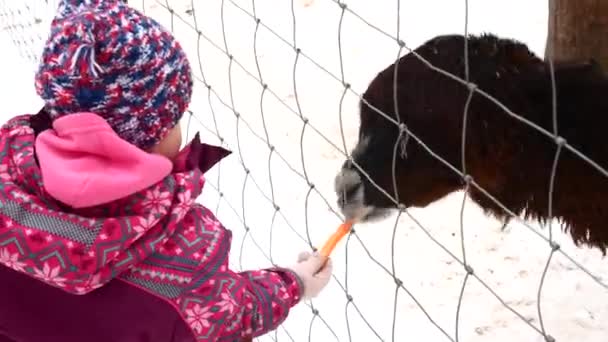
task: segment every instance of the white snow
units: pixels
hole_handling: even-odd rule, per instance
[[[214,210],[234,235],[231,262],[237,270],[270,266],[269,255],[276,264],[288,266],[309,241],[319,247],[339,224],[332,187],[333,178],[343,160],[340,115],[348,150],[355,144],[358,125],[356,95],[350,91],[343,97],[338,39],[341,8],[332,0],[294,0],[296,45],[301,49],[294,76],[293,21],[290,1],[262,0],[189,1],[185,0],[130,0],[136,8],[145,3],[145,12],[172,29],[187,51],[199,80],[204,78],[211,86],[211,96],[202,82],[197,82],[191,109],[195,114],[191,121],[185,115],[183,123],[190,137],[198,130],[206,142],[220,143],[215,129],[234,154],[210,171],[202,202]],[[259,339],[263,341],[455,341],[457,306],[465,275],[463,267],[440,245],[462,260],[460,221],[462,193],[455,193],[427,208],[408,211],[425,230],[408,217],[357,227],[355,236],[340,243],[334,254],[335,278],[321,295],[311,303],[298,305],[280,329]],[[473,276],[466,283],[458,321],[458,341],[543,341],[537,307],[539,283],[550,253],[550,245],[522,223],[514,222],[502,233],[499,222],[484,216],[475,205],[467,201],[464,214],[464,242],[467,260],[479,278],[528,323],[510,310]],[[558,341],[605,341],[608,333],[608,291],[559,252],[551,260],[539,301],[545,330]],[[19,55],[19,49],[36,51],[42,46],[35,33],[44,34],[54,9],[42,0],[3,1],[0,5],[2,60],[0,90],[2,118],[38,110],[41,103],[33,91],[33,61]],[[397,35],[397,17],[400,12],[400,38],[412,49],[435,35],[465,32],[465,1],[443,0],[401,1],[399,13],[396,0],[349,0],[346,7],[389,34]],[[490,32],[524,41],[539,55],[543,54],[546,33],[547,1],[469,0],[468,31],[472,33]],[[341,46],[344,79],[360,94],[374,75],[398,58],[398,44],[347,11],[342,19]],[[598,251],[575,247],[555,226],[552,233],[565,252],[606,283],[608,264]],[[8,9],[22,9],[9,15],[30,23],[38,15],[44,22],[18,31],[6,31]],[[255,21],[245,12],[253,12],[252,3],[261,22],[257,35],[257,60],[263,80],[268,86],[262,99],[254,50]],[[271,154],[266,142],[262,111],[271,144],[277,149]],[[548,228],[540,229],[536,223],[526,223],[543,236],[548,236]],[[392,269],[405,287],[397,292]],[[30,39],[19,48],[10,39]],[[330,77],[307,57],[335,75]],[[277,215],[271,202],[272,195],[280,210]],[[226,57],[223,32],[232,61]],[[311,121],[304,127],[299,112]],[[304,175],[316,186],[311,192]],[[175,17],[165,8],[167,3],[175,10]],[[313,316],[310,304],[320,312],[318,317]],[[348,304],[344,286],[354,301]],[[196,34],[194,16],[202,37]],[[240,158],[251,172],[247,176]],[[266,29],[273,29],[283,40]],[[191,3],[196,3],[193,17]],[[231,107],[239,113],[238,121]]]

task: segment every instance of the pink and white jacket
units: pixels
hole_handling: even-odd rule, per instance
[[[275,329],[285,320],[290,310],[301,299],[302,283],[291,270],[276,268],[239,272],[231,270],[227,265],[232,235],[207,208],[195,202],[205,183],[204,172],[230,153],[219,147],[201,144],[198,134],[173,163],[162,157],[146,153],[120,139],[103,119],[91,113],[74,114],[52,122],[43,111],[36,115],[24,115],[12,119],[0,128],[0,266],[0,282],[10,285],[10,277],[40,284],[52,294],[82,298],[82,303],[116,283],[128,284],[130,291],[141,291],[155,300],[161,299],[189,328],[189,341],[238,341],[262,335]],[[0,304],[0,342],[4,333],[10,342],[11,325],[1,320],[8,315]],[[8,297],[20,290],[9,287],[0,290]],[[69,315],[65,309],[58,308],[48,314]],[[72,325],[92,317],[71,317]],[[107,328],[112,330],[112,317],[106,317]],[[107,304],[113,297],[100,299]]]

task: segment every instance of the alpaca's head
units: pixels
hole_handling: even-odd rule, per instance
[[[463,90],[453,90],[459,86],[424,66],[414,55],[408,54],[397,63],[397,111],[395,110],[394,87],[395,64],[391,65],[376,76],[367,88],[360,103],[360,122],[358,142],[350,154],[356,166],[349,160],[345,161],[335,180],[335,189],[340,207],[346,217],[364,221],[383,218],[390,210],[397,207],[395,200],[407,207],[422,207],[459,188],[461,184],[460,178],[430,154],[405,130],[405,126],[426,144],[442,149],[442,157],[458,162],[458,148],[446,149],[441,147],[458,145],[460,133],[460,117],[455,115],[463,103],[459,99]],[[433,88],[441,84],[456,96],[441,103],[435,102],[439,92],[448,90]],[[423,52],[426,58],[440,50],[429,50],[427,46],[423,46],[416,51]]]
[[[398,207],[394,200],[406,207],[424,207],[456,190],[462,189],[465,184],[461,176],[430,153],[420,142],[424,143],[431,151],[457,169],[461,169],[461,147],[463,127],[462,123],[464,110],[470,90],[463,84],[430,68],[413,53],[408,53],[397,62],[397,79],[395,83],[395,64],[389,66],[374,78],[363,95],[360,105],[360,124],[358,141],[351,154],[353,163],[349,160],[345,161],[335,180],[335,188],[340,208],[347,218],[365,221],[384,218],[390,210]],[[525,46],[491,36],[469,39],[471,79],[492,86],[497,72],[502,66],[511,67],[531,56]],[[434,38],[416,49],[416,53],[435,66],[463,78],[464,72],[463,52],[464,38],[458,35],[447,35]],[[470,154],[480,156],[487,152],[480,135],[469,132],[467,127],[467,151],[474,146]],[[472,122],[491,104],[487,101],[480,100],[478,95],[470,112]],[[467,155],[467,165],[480,168],[483,161],[475,163],[474,157]],[[404,131],[405,126],[419,141]],[[479,132],[479,127],[470,127],[471,131]],[[384,112],[393,121],[378,113]],[[398,101],[395,111],[395,97]]]
[[[359,141],[351,153],[352,161],[346,160],[335,179],[335,188],[340,208],[347,218],[365,221],[382,219],[393,209],[397,207],[395,200],[406,207],[423,207],[461,187],[462,183],[457,175],[436,159],[411,137],[399,133],[399,128],[387,120],[380,118],[369,109],[362,109],[361,117],[367,122],[361,126]],[[449,159],[458,160],[456,153]],[[456,143],[456,139],[449,139]]]

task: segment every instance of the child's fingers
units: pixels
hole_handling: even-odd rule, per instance
[[[331,272],[333,268],[333,263],[332,259],[326,259],[322,265],[320,271],[319,269],[319,273],[331,273]]]
[[[319,269],[314,275],[314,277],[322,279],[327,279],[331,276],[333,269],[333,263],[331,259],[326,259]]]
[[[299,253],[297,258],[297,262],[299,263],[308,260],[312,255],[313,254],[307,251],[305,251],[300,253]]]
[[[326,257],[320,256],[316,256],[314,264],[311,264],[312,269],[312,273],[315,277],[316,276],[325,272],[329,269],[331,273],[331,268],[333,265],[330,259]]]

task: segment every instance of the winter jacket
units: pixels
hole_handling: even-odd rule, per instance
[[[299,302],[303,289],[299,278],[290,270],[276,267],[253,271],[235,272],[228,267],[231,234],[207,208],[195,202],[205,183],[204,172],[229,153],[221,148],[202,144],[198,136],[182,151],[169,172],[153,184],[112,202],[90,206],[71,206],[50,195],[47,188],[66,194],[65,198],[86,198],[95,187],[91,177],[98,177],[107,189],[114,178],[119,187],[126,187],[125,178],[146,172],[146,152],[138,151],[120,154],[123,149],[104,145],[100,137],[114,134],[105,122],[74,125],[53,123],[43,111],[36,115],[24,115],[9,120],[0,130],[0,284],[0,341],[29,342],[58,342],[95,341],[132,342],[239,341],[262,335],[277,328],[286,318],[291,308]],[[132,155],[136,162],[124,169],[103,171],[96,175],[86,175],[77,168],[80,157],[99,164],[112,153],[123,159]],[[59,187],[43,186],[43,178],[74,182]],[[61,165],[52,165],[50,157],[41,158],[48,149],[62,160]],[[85,148],[75,147],[76,141],[87,141]],[[91,158],[91,153],[99,153],[102,158]],[[113,175],[118,171],[129,174]],[[95,191],[106,191],[99,186]]]

